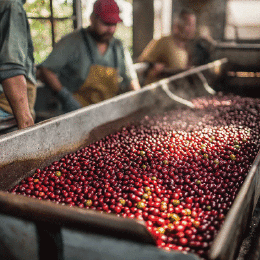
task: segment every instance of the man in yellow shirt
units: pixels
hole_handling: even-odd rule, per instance
[[[172,30],[172,34],[168,36],[163,37],[158,40],[153,40],[149,43],[140,56],[138,60],[140,62],[148,62],[150,65],[145,80],[144,85],[154,82],[160,79],[187,69],[191,66],[191,57],[190,42],[194,39],[196,32],[196,17],[194,13],[189,10],[183,9],[175,18],[173,24]]]

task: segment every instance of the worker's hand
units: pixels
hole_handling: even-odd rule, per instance
[[[26,128],[30,126],[33,126],[34,124],[34,120],[32,116],[30,115],[32,114],[27,114],[29,115],[25,115],[20,122],[18,119],[18,129],[21,129]]]
[[[153,77],[157,77],[164,71],[165,67],[166,67],[164,63],[162,63],[156,62],[156,64],[155,62],[149,72],[149,75]]]
[[[164,63],[162,63],[158,62],[154,64],[153,69],[157,72],[155,73],[159,73],[163,71],[165,67],[166,67]]]
[[[62,110],[65,112],[68,112],[76,110],[82,107],[80,103],[75,99],[70,91],[68,91],[64,86],[57,94],[57,96],[60,101],[62,106]]]

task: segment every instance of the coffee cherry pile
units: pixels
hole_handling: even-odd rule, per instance
[[[259,130],[260,100],[230,95],[223,96],[219,95],[194,99],[195,109],[185,109],[181,108],[150,116],[146,116],[139,122],[124,127],[119,131],[62,158],[43,169],[36,169],[35,174],[23,180],[8,192],[25,195],[34,198],[48,200],[58,203],[115,214],[121,217],[126,217],[145,221],[148,231],[152,233],[156,239],[158,247],[167,250],[177,250],[196,253],[201,257],[207,259],[208,251],[230,208],[259,150]]]

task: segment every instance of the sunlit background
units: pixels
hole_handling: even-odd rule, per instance
[[[24,6],[28,15],[35,49],[34,55],[36,64],[41,63],[48,55],[51,51],[54,44],[67,34],[74,30],[73,21],[71,17],[73,16],[73,0],[53,0],[53,17],[61,20],[54,20],[53,25],[50,20],[51,15],[50,0],[28,0]],[[260,41],[260,0],[228,0],[227,7],[224,35],[224,41]],[[174,9],[172,5],[172,0],[154,0],[154,38],[160,38],[161,36],[170,34],[171,30],[171,20]],[[121,39],[126,47],[132,54],[133,36],[132,28],[133,22],[133,0],[116,0],[119,6],[123,23],[119,23],[115,36]],[[92,11],[95,0],[86,0],[81,1],[82,13],[82,24],[84,28],[89,25],[89,17]],[[34,19],[40,17],[42,19]]]

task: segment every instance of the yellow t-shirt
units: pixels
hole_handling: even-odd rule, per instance
[[[152,62],[150,63],[159,62],[165,64],[166,67],[170,69],[178,71],[179,70],[183,70],[187,69],[189,62],[189,54],[187,50],[178,46],[175,41],[173,36],[171,34],[170,36],[166,36],[161,38],[158,40],[153,40],[149,43],[140,56],[139,59],[140,62]],[[155,79],[150,79],[147,81],[152,82],[158,80],[154,78]]]

